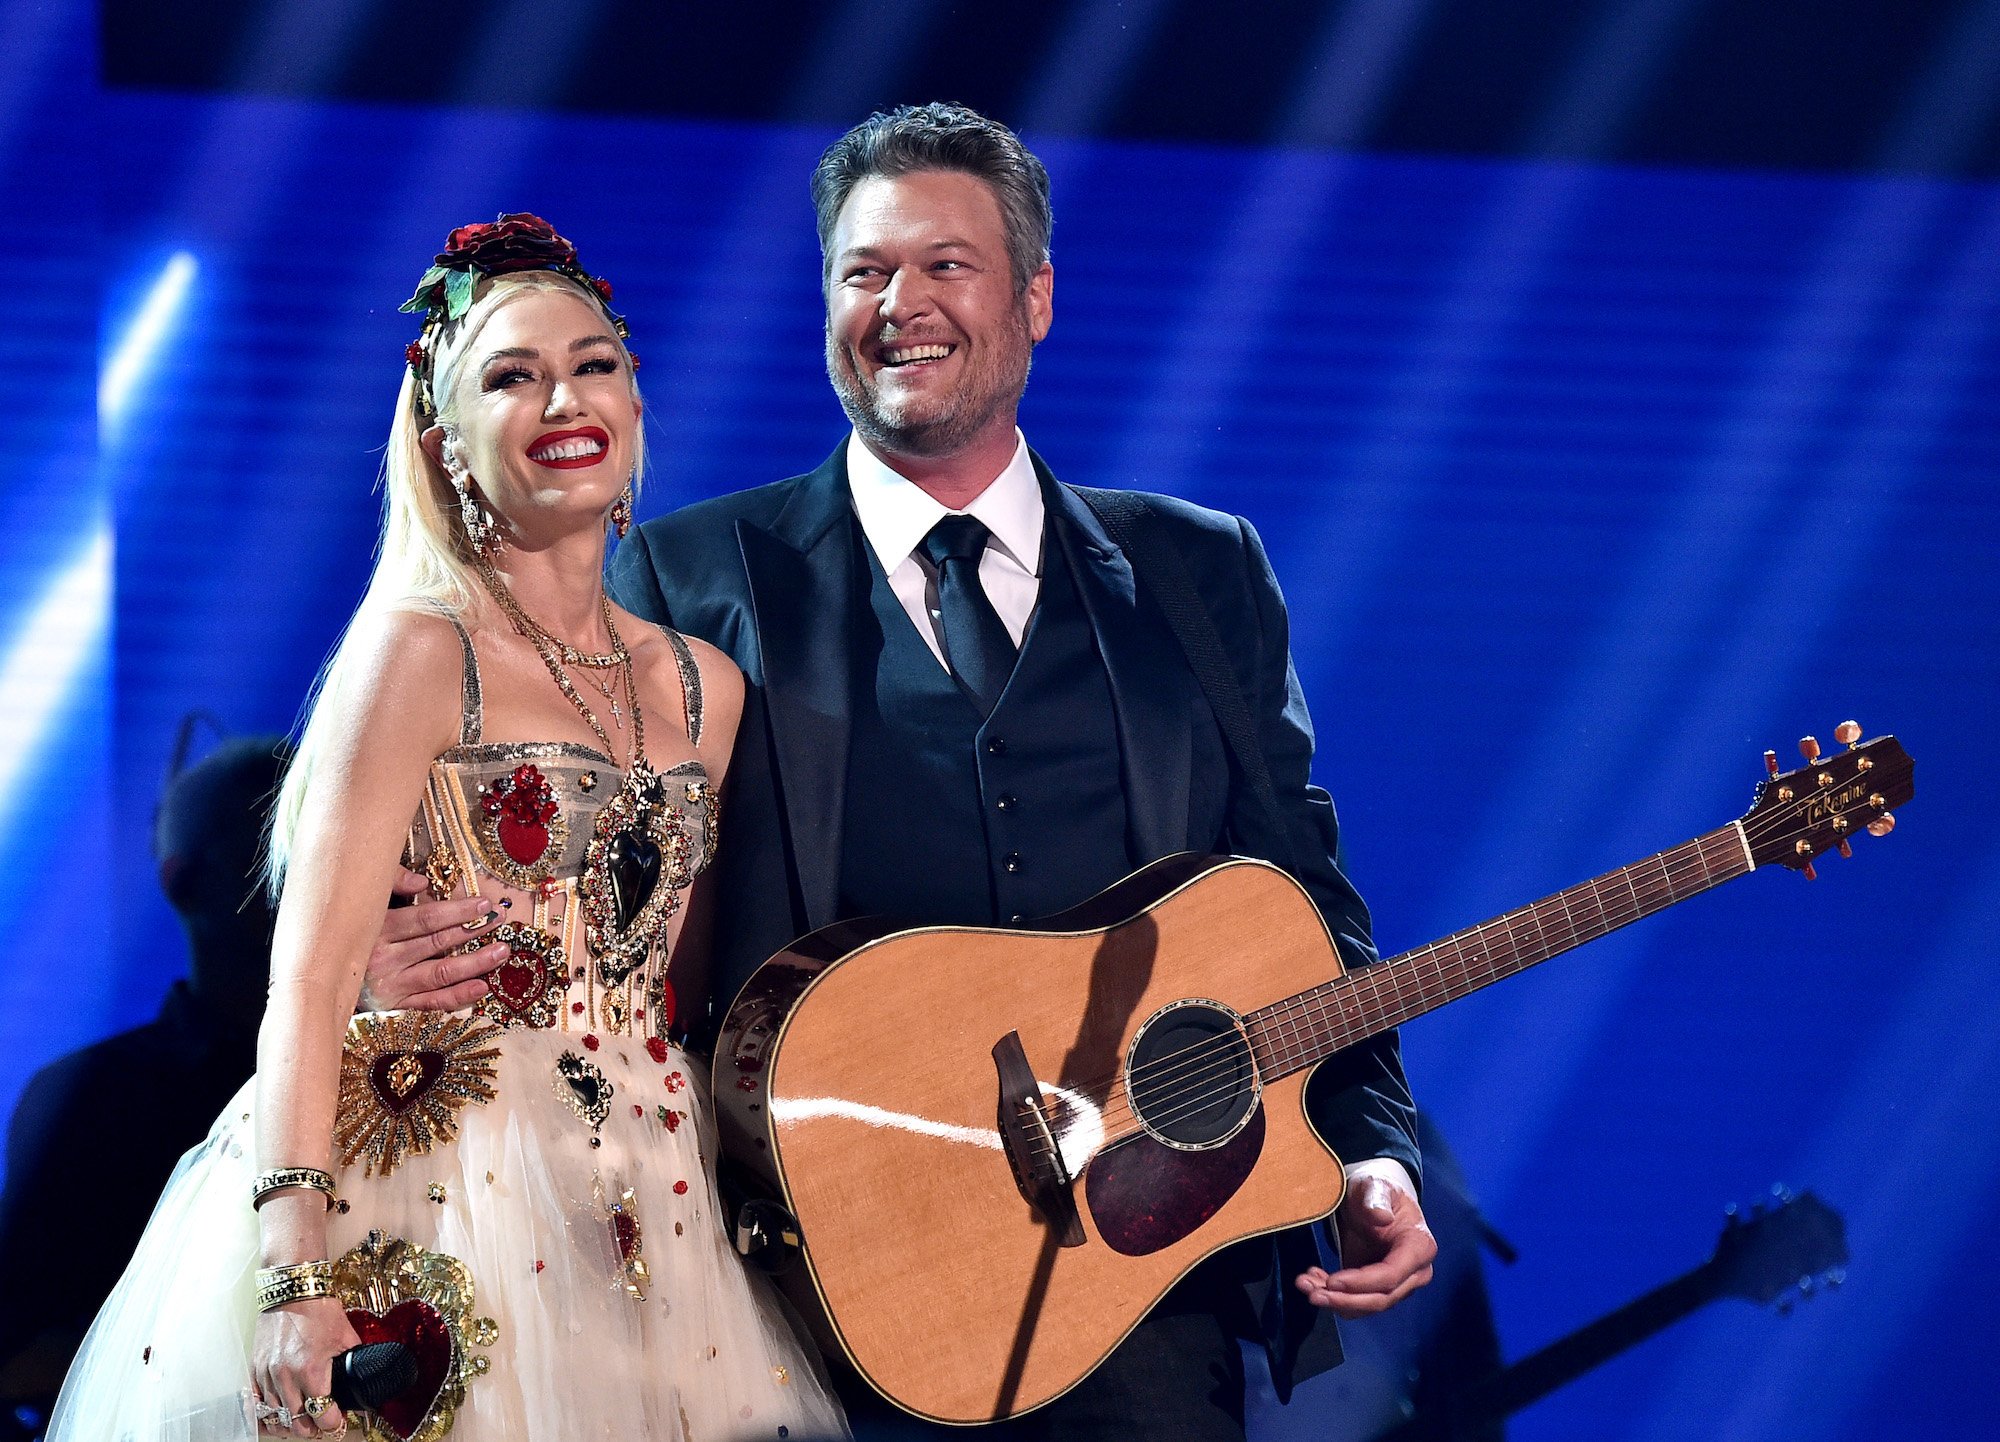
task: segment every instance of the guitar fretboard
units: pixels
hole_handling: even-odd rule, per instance
[[[1246,1017],[1260,1073],[1269,1081],[1305,1069],[1341,1049],[1754,869],[1741,824],[1733,824],[1381,963],[1366,967],[1258,1011]]]

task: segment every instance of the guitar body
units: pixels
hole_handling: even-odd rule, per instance
[[[1812,874],[1813,858],[1894,828],[1893,810],[1913,796],[1913,763],[1892,735],[1866,740],[1851,720],[1835,729],[1846,750],[1824,756],[1812,737],[1800,743],[1807,765],[1780,775],[1772,752],[1752,809],[1731,824],[1348,976],[1309,896],[1287,875],[1262,861],[1186,855],[1156,861],[1072,911],[1020,931],[848,922],[807,936],[757,970],[731,1007],[717,1042],[714,1095],[725,1151],[795,1217],[806,1265],[785,1274],[795,1300],[827,1345],[893,1402],[930,1420],[973,1424],[1041,1407],[1084,1379],[1190,1267],[1228,1243],[1327,1216],[1340,1201],[1343,1170],[1304,1116],[1303,1087],[1318,1061],[1459,997],[1766,864]]]
[[[1342,964],[1310,899],[1285,873],[1257,861],[1167,857],[1033,932],[938,927],[886,932],[877,924],[835,926],[801,940],[755,973],[727,1015],[716,1051],[715,1097],[727,1152],[761,1176],[797,1219],[811,1292],[793,1291],[864,1378],[898,1405],[937,1422],[972,1423],[1017,1414],[1045,1404],[1081,1381],[1191,1266],[1228,1243],[1329,1215],[1343,1192],[1342,1166],[1311,1129],[1303,1110],[1304,1071],[1262,1086],[1253,1066],[1236,1069],[1249,1094],[1193,1120],[1195,1140],[1161,1141],[1115,1099],[1102,1111],[1087,1099],[1121,1075],[1142,1031],[1166,1085],[1144,1109],[1149,1120],[1184,1115],[1169,1075],[1189,1041],[1181,1022],[1251,1012],[1340,975]],[[1004,1136],[996,1042],[1016,1033],[1066,1159],[1080,1236],[1031,1203]]]

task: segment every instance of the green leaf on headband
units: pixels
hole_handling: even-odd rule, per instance
[[[432,264],[426,271],[420,280],[413,296],[399,308],[401,312],[414,313],[428,310],[431,304],[430,292],[435,285],[447,277],[446,269]]]
[[[463,317],[472,304],[475,279],[473,271],[452,269],[446,273],[447,319],[455,321]]]

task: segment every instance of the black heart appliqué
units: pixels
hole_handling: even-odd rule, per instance
[[[661,847],[648,837],[630,830],[618,832],[605,853],[612,888],[616,928],[622,932],[631,927],[658,885],[663,857]]]

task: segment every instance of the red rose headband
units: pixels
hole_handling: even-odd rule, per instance
[[[417,404],[426,418],[437,415],[430,385],[436,344],[445,327],[461,320],[471,307],[477,277],[540,270],[556,271],[577,283],[597,298],[621,340],[629,337],[625,319],[611,309],[612,289],[610,283],[583,270],[577,263],[576,247],[540,217],[527,213],[502,214],[495,222],[460,226],[449,233],[445,246],[422,277],[414,295],[400,307],[400,312],[425,314],[421,334],[406,347],[405,359],[417,383]]]

